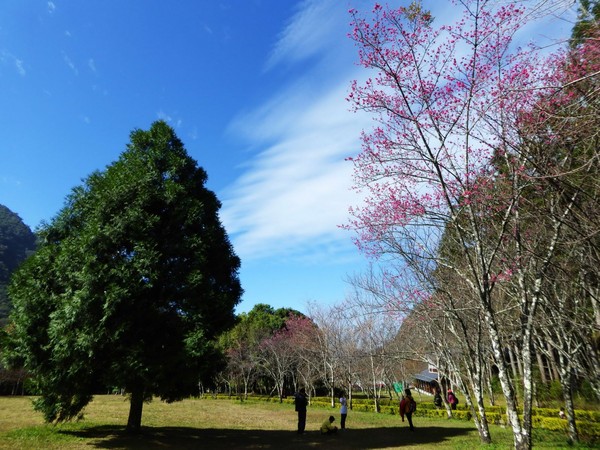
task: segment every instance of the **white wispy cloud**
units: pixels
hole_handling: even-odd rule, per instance
[[[21,76],[25,76],[26,74],[26,72],[23,65],[23,61],[15,58],[15,65],[17,69],[17,71]]]
[[[19,75],[24,76],[26,75],[26,71],[24,65],[24,61],[14,55],[10,52],[4,49],[0,49],[0,63],[4,65],[5,64],[9,66],[13,65]]]
[[[72,60],[71,60],[67,54],[63,52],[63,59],[66,65],[73,71],[74,75],[78,75],[80,73],[79,72],[76,66]]]
[[[267,64],[272,69],[279,65],[295,64],[310,56],[312,64],[295,71],[298,78],[253,111],[237,118],[231,125],[231,132],[245,138],[252,148],[259,149],[255,157],[243,167],[244,173],[223,194],[222,220],[233,241],[237,253],[244,260],[267,257],[328,260],[346,257],[352,248],[349,234],[338,227],[347,221],[348,207],[357,202],[352,190],[352,165],[344,158],[357,153],[360,131],[364,125],[358,115],[351,114],[345,98],[355,69],[352,55],[340,58],[340,50],[349,51],[343,44],[346,38],[347,10],[338,1],[305,1],[282,33]]]
[[[158,119],[169,123],[172,122],[173,118],[168,114],[161,109],[156,114]]]
[[[22,181],[11,176],[0,175],[0,184],[9,185],[15,187],[19,187],[23,185]]]
[[[295,14],[282,32],[266,64],[267,69],[283,62],[298,62],[327,50],[337,39],[334,31],[340,31],[340,24],[347,23],[347,17],[343,17],[339,12],[345,12],[342,2],[327,0],[320,1],[312,0],[306,0],[300,4]]]
[[[55,12],[56,8],[55,2],[49,1],[47,3],[47,8],[49,13],[52,14]]]
[[[172,114],[170,114],[161,109],[156,113],[157,118],[171,124],[176,128],[180,128],[183,124],[183,119],[180,117],[176,117],[180,114],[176,111]]]

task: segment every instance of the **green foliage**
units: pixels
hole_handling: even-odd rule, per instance
[[[536,391],[537,400],[545,404],[552,401],[557,400],[562,400],[563,396],[563,391],[560,382],[561,381],[555,380],[553,382],[547,383],[538,382],[536,385],[537,390]]]
[[[220,336],[219,341],[220,346],[223,350],[236,349],[243,347],[249,352],[256,351],[259,344],[262,340],[273,335],[276,332],[282,329],[290,316],[306,317],[302,313],[291,308],[281,308],[275,309],[270,305],[259,303],[254,306],[248,313],[242,313],[237,317],[236,324],[232,329]]]
[[[256,304],[250,312],[240,314],[240,320],[243,322],[247,322],[255,334],[260,335],[265,335],[269,336],[283,328],[287,319],[293,314],[304,318],[303,314],[291,308],[281,308],[275,309],[271,306],[266,304]]]
[[[93,173],[69,195],[65,205],[53,221],[40,229],[41,247],[14,275],[9,291],[14,304],[12,342],[13,360],[21,359],[32,374],[42,395],[36,405],[48,421],[62,421],[76,417],[101,386],[122,386],[128,392],[137,392],[140,400],[155,395],[170,403],[196,392],[199,379],[218,366],[219,355],[214,348],[214,341],[219,333],[234,323],[233,308],[239,301],[242,292],[237,273],[240,263],[218,218],[220,203],[214,194],[205,187],[206,173],[186,152],[181,142],[166,123],[158,121],[147,131],[137,130],[131,133],[131,142],[118,160],[101,172]]]
[[[575,413],[576,420],[579,420],[593,422],[600,424],[600,411],[586,410],[576,410]]]
[[[563,390],[559,380],[553,380],[549,385],[549,393],[551,398],[560,399],[564,398],[563,397]]]
[[[587,38],[591,37],[594,33],[599,31],[598,21],[600,20],[600,3],[596,0],[579,0],[578,19],[573,28],[571,39],[571,46],[575,47],[583,42]]]
[[[399,414],[399,411],[397,406],[381,406],[380,404],[380,413],[395,415]],[[373,405],[373,409],[374,411],[374,407]]]
[[[581,384],[580,388],[578,389],[578,393],[585,401],[594,402],[595,402],[596,398],[595,392],[594,391],[590,382],[586,380],[584,380]]]

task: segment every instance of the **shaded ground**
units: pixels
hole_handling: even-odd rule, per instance
[[[309,431],[302,435],[288,431],[264,430],[202,429],[182,427],[167,427],[143,428],[142,433],[136,436],[127,435],[121,427],[100,426],[78,431],[60,431],[86,440],[87,445],[103,449],[133,449],[146,450],[171,448],[176,449],[230,449],[343,449],[391,449],[409,446],[430,447],[454,437],[467,434],[469,430],[437,427],[424,427],[411,432],[406,428],[389,428],[349,429],[336,435],[324,436],[317,431]]]

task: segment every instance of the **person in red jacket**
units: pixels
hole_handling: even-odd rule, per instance
[[[414,428],[412,420],[412,415],[415,410],[416,412],[416,403],[411,394],[411,390],[407,388],[403,397],[400,403],[399,410],[403,423],[405,415],[408,421],[410,431],[414,431]]]
[[[453,393],[452,389],[448,389],[447,396],[447,402],[450,404],[452,409],[455,410],[456,410],[456,406],[458,403],[458,399],[454,393]]]

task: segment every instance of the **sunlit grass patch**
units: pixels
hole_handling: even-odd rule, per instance
[[[150,450],[155,449],[193,449],[204,448],[214,450],[257,449],[325,449],[329,450],[406,449],[512,449],[512,434],[509,428],[491,427],[493,445],[482,446],[473,423],[458,420],[414,418],[416,431],[411,433],[406,422],[402,423],[399,416],[366,412],[349,411],[347,423],[348,430],[335,436],[320,436],[319,425],[331,414],[339,421],[338,408],[309,408],[305,435],[296,435],[297,416],[292,405],[267,402],[203,399],[189,399],[171,404],[155,400],[143,406],[142,431],[139,435],[130,435],[124,432],[130,405],[124,396],[96,396],[85,410],[83,421],[56,425],[44,425],[40,414],[33,411],[30,400],[22,397],[0,398],[0,449],[21,449],[25,450],[101,448]],[[534,430],[534,448],[570,449],[563,435]]]

